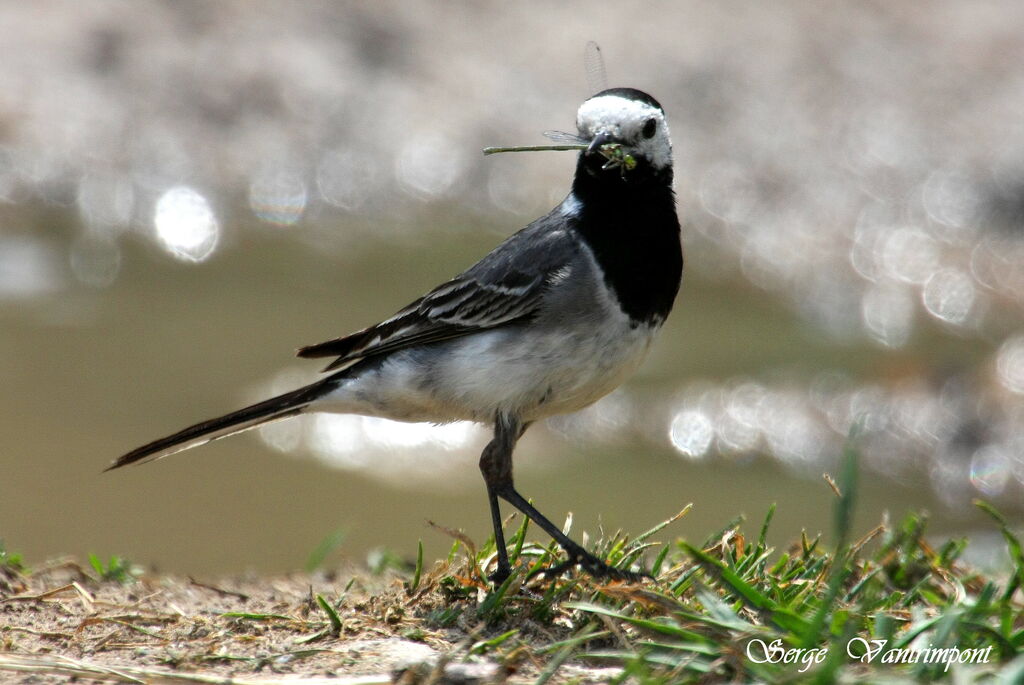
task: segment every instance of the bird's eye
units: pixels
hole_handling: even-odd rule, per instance
[[[642,132],[643,137],[648,139],[653,137],[655,135],[657,128],[657,121],[653,118],[649,118],[645,123],[643,127]]]

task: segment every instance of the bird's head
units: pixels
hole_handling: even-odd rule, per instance
[[[672,148],[666,119],[661,105],[650,95],[632,88],[612,88],[598,93],[583,103],[577,113],[578,138],[587,145],[581,156],[581,168],[594,175],[618,175],[626,181],[638,181],[671,173]]]
[[[578,181],[581,173],[599,180],[641,186],[653,182],[669,186],[672,182],[672,148],[664,112],[660,104],[652,96],[634,88],[612,88],[597,93],[582,104],[577,113],[577,134],[551,130],[544,134],[558,145],[548,145],[484,148],[484,154],[519,151],[580,150],[577,174]]]

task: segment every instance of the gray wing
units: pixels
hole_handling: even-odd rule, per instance
[[[536,314],[548,289],[566,276],[569,266],[580,250],[578,243],[559,215],[553,212],[510,237],[471,268],[426,294],[381,323],[343,337],[301,348],[297,356],[308,358],[337,356],[325,371],[333,370],[362,358],[384,354],[411,346],[454,338],[528,319]]]

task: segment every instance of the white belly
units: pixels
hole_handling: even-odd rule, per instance
[[[372,364],[312,404],[308,409],[363,414],[407,421],[448,422],[458,420],[490,422],[501,412],[526,422],[585,408],[620,385],[642,362],[661,323],[633,325],[609,290],[598,285],[604,283],[592,254],[585,249],[552,286],[530,323],[508,325],[429,345],[419,346],[391,353],[380,364]]]
[[[310,409],[379,416],[398,420],[444,422],[459,420],[492,421],[497,413],[509,413],[527,422],[584,408],[617,387],[636,370],[645,357],[657,328],[650,326],[631,327],[623,315],[620,326],[602,326],[600,334],[583,325],[572,329],[527,330],[511,327],[477,333],[447,342],[394,353],[377,368],[351,379],[315,403]]]

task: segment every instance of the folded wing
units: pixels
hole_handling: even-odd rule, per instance
[[[577,244],[564,228],[552,227],[550,214],[509,238],[472,268],[421,297],[385,321],[349,335],[299,349],[298,356],[306,358],[337,357],[324,371],[334,370],[363,358],[384,354],[412,346],[450,339],[528,319],[536,314],[548,289],[563,278],[578,250]]]

